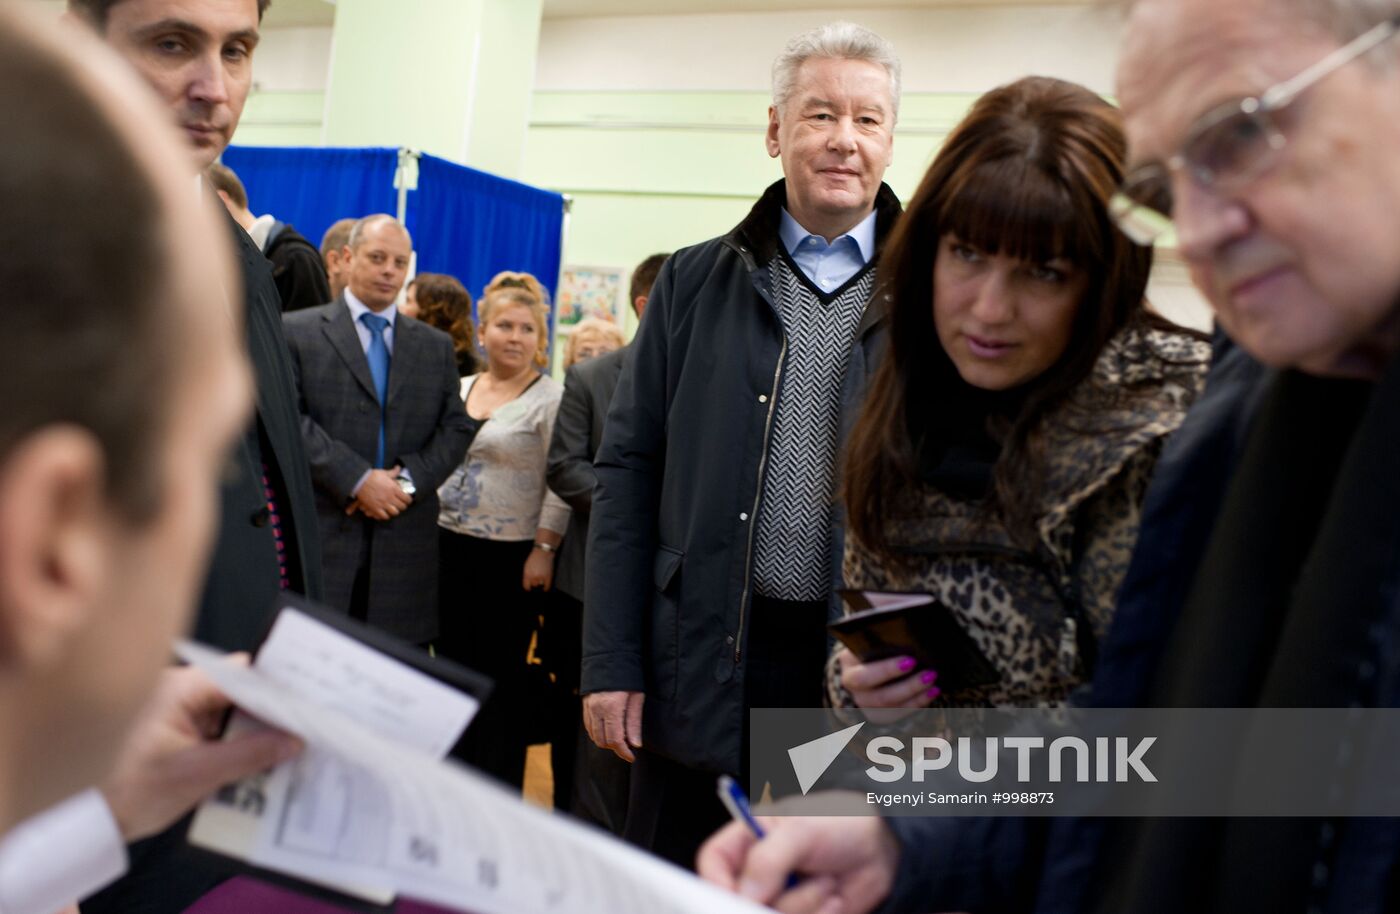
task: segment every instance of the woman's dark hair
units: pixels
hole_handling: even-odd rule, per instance
[[[449,334],[452,339],[460,370],[476,365],[475,344],[475,329],[472,319],[472,298],[462,283],[453,276],[434,273],[420,273],[412,280],[420,320]],[[465,373],[474,373],[474,369]]]
[[[933,319],[934,263],[943,236],[948,233],[988,254],[1002,254],[1036,264],[1065,258],[1089,278],[1065,354],[1033,382],[1008,427],[992,430],[1003,446],[992,472],[992,487],[985,508],[996,512],[1018,540],[1030,541],[1044,469],[1039,420],[1087,377],[1107,341],[1133,318],[1168,323],[1145,315],[1144,296],[1152,264],[1152,250],[1134,245],[1110,223],[1105,204],[1121,182],[1126,145],[1118,110],[1088,89],[1058,79],[1029,77],[982,95],[947,139],[880,255],[878,297],[884,296],[889,310],[888,351],[875,374],[846,452],[842,490],[850,530],[867,550],[893,560],[886,524],[918,475],[916,445],[911,439],[910,420],[955,393],[957,372],[939,343]]]

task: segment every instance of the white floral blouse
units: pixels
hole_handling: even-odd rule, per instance
[[[517,541],[534,539],[538,527],[563,535],[567,530],[571,508],[548,488],[545,481],[548,447],[564,386],[546,374],[515,399],[497,408],[491,417],[482,424],[463,461],[438,491],[441,504],[438,525],[456,533],[492,540]],[[461,395],[464,403],[478,374],[462,379]]]

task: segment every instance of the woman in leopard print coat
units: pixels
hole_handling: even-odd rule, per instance
[[[1141,503],[1164,439],[1180,424],[1203,383],[1210,350],[1203,338],[1148,312],[1143,301],[1152,255],[1114,230],[1104,207],[1121,180],[1125,145],[1116,109],[1081,86],[1035,77],[995,90],[979,100],[936,158],[885,250],[881,263],[888,344],[848,443],[842,490],[848,523],[843,568],[845,586],[861,590],[930,593],[947,606],[1000,674],[994,685],[957,689],[903,657],[863,664],[850,651],[837,651],[829,667],[828,690],[834,707],[894,708],[1055,705],[1088,676],[1095,640],[1106,632],[1135,541]]]

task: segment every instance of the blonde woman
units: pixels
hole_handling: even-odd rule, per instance
[[[580,362],[621,349],[626,343],[622,330],[615,324],[610,321],[594,317],[590,317],[579,322],[569,336],[565,347],[564,362],[563,366],[565,370]]]
[[[545,486],[546,456],[563,386],[537,370],[548,323],[547,305],[526,282],[514,280],[488,287],[479,307],[478,342],[486,360],[486,370],[463,379],[461,391],[468,416],[479,428],[465,459],[440,490],[442,653],[494,678],[497,688],[468,731],[465,759],[509,784],[522,786],[527,738],[524,723],[528,714],[526,652],[544,596],[552,584],[555,554],[569,522],[570,508]]]

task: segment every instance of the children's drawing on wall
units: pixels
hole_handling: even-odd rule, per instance
[[[609,322],[620,327],[624,326],[623,313],[628,277],[627,271],[622,267],[590,266],[565,266],[562,271],[555,308],[555,337],[552,355],[553,375],[562,378],[562,358],[568,347],[568,339],[582,321],[591,318]]]
[[[625,271],[617,267],[565,266],[562,273],[557,303],[557,324],[560,332],[565,333],[585,318],[593,317],[620,323],[621,307],[626,280]]]

